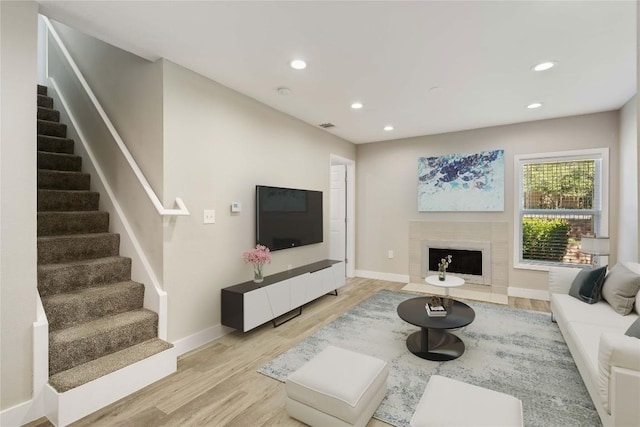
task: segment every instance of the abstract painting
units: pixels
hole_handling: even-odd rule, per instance
[[[418,208],[419,212],[448,211],[504,211],[504,150],[495,150],[469,154],[456,154],[434,157],[420,157],[418,163]]]

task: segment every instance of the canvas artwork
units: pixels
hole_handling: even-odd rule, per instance
[[[469,154],[456,154],[434,157],[420,157],[418,163],[418,208],[419,212],[452,211],[504,211],[504,150],[495,150]]]

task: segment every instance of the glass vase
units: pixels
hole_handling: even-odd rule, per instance
[[[255,264],[254,267],[254,277],[253,281],[256,283],[260,283],[264,280],[263,273],[263,265],[261,264]]]
[[[445,281],[446,275],[446,270],[442,268],[440,268],[438,272],[438,277],[440,281]]]

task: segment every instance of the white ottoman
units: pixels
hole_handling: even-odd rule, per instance
[[[288,376],[286,381],[287,411],[289,415],[311,426],[365,426],[386,394],[387,388],[388,367],[386,362],[370,356],[332,346],[330,345],[299,369]]]
[[[512,396],[437,375],[432,375],[426,387],[423,395],[410,422],[411,427],[460,427],[469,426],[478,427],[482,426],[499,427],[523,426],[522,405],[520,400]]]

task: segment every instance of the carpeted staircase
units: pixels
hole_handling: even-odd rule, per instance
[[[90,174],[81,172],[82,158],[74,154],[74,141],[67,138],[66,125],[60,123],[60,113],[53,109],[53,99],[47,96],[47,87],[38,86],[37,140],[38,188],[37,214],[38,288],[49,324],[49,384],[60,393],[67,391],[170,348],[171,344],[157,338],[158,315],[143,308],[144,285],[131,281],[131,259],[119,256],[120,235],[109,232],[109,213],[98,211],[100,194],[90,191]]]

